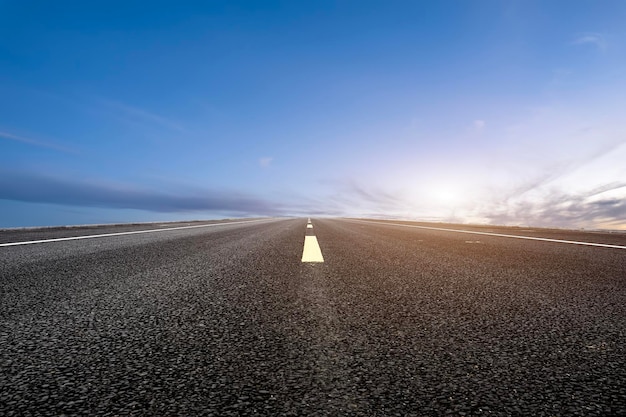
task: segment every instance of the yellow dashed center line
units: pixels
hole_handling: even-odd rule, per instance
[[[316,236],[312,232],[313,226],[310,219],[308,219],[307,226],[307,232],[305,237],[302,258],[302,262],[313,263],[323,263],[324,259],[318,242]]]
[[[314,236],[305,236],[304,249],[303,248],[302,262],[324,262],[323,256],[316,237]]]

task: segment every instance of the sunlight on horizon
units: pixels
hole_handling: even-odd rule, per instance
[[[157,5],[97,4],[22,7],[18,2],[0,3],[0,75],[0,177],[0,227],[130,220],[295,215],[312,212],[330,216],[397,217],[443,221],[584,228],[626,228],[626,121],[623,115],[626,104],[626,35],[624,31],[625,2],[602,7],[590,2],[471,2],[410,2],[393,6],[383,1],[364,4],[314,2],[242,3],[237,8],[214,3]]]

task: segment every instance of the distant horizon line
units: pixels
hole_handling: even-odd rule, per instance
[[[329,215],[329,216],[318,215],[316,216],[285,215],[281,216],[266,216],[228,217],[208,219],[177,220],[117,222],[105,223],[63,224],[32,226],[0,227],[0,232],[4,231],[27,230],[50,229],[75,229],[89,227],[132,226],[159,224],[175,224],[184,223],[215,222],[231,220],[254,219],[291,218],[313,219],[317,218],[332,219],[376,220],[380,221],[400,221],[418,223],[444,225],[483,226],[488,226],[514,228],[525,228],[570,231],[603,232],[626,234],[626,229],[594,228],[587,228],[583,227],[577,228],[553,226],[544,226],[496,223],[482,223],[472,222],[464,223],[421,219],[397,217],[366,217],[344,216]]]

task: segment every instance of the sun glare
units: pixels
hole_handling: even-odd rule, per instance
[[[454,185],[446,184],[433,184],[430,188],[428,194],[429,199],[434,203],[438,205],[453,206],[459,205],[465,200],[465,196],[463,192],[460,187]]]

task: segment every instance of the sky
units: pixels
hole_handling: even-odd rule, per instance
[[[10,227],[272,216],[337,216],[416,219],[426,221],[597,229],[626,229],[626,1],[581,0],[305,1],[58,1],[0,0],[0,227]]]

